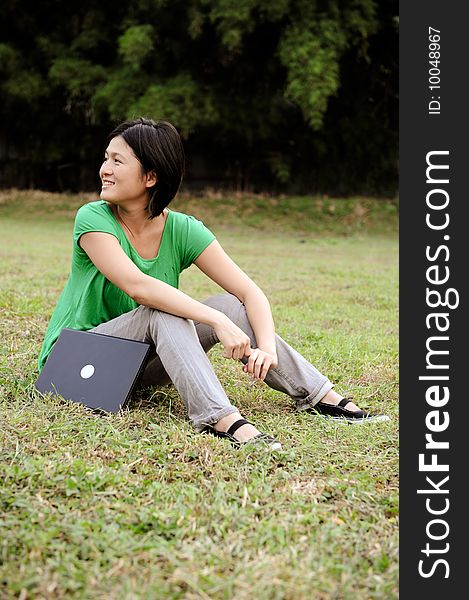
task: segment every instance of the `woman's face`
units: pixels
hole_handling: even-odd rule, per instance
[[[105,158],[99,172],[102,183],[102,187],[100,196],[102,200],[108,201],[114,204],[119,204],[131,200],[139,200],[143,199],[147,202],[147,189],[156,184],[156,178],[153,172],[145,175],[140,162],[135,156],[132,150],[122,137],[119,136],[112,139],[105,152]]]

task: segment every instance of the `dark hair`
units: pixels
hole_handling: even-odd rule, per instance
[[[155,170],[157,177],[157,183],[148,190],[149,201],[147,207],[150,219],[159,216],[175,196],[180,186],[183,177],[185,157],[181,139],[175,127],[170,123],[163,121],[154,121],[150,119],[138,118],[138,119],[126,121],[118,125],[109,135],[107,142],[120,135],[130,147],[141,164],[145,174]]]

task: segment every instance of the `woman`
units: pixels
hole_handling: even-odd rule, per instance
[[[170,123],[141,119],[121,123],[111,134],[100,173],[102,183],[101,200],[81,206],[76,215],[71,274],[50,321],[39,359],[39,368],[43,366],[62,328],[89,330],[102,334],[150,342],[153,352],[142,377],[142,385],[157,385],[173,382],[185,404],[190,419],[197,430],[228,438],[236,445],[258,441],[275,450],[281,447],[279,442],[242,418],[237,408],[231,405],[205,353],[219,341],[224,347],[223,356],[244,363],[244,372],[293,398],[299,410],[308,410],[352,423],[370,420],[387,420],[386,416],[366,413],[334,391],[332,383],[276,334],[268,300],[256,284],[229,258],[213,235],[199,220],[166,208],[180,187],[184,168],[184,152],[179,134]],[[179,274],[192,263],[227,292],[199,303],[178,289]]]

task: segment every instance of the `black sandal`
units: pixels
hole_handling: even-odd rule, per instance
[[[389,421],[389,416],[382,414],[373,414],[362,410],[352,411],[345,408],[352,400],[351,398],[344,398],[336,405],[332,405],[320,402],[319,402],[311,409],[319,414],[335,421],[344,422],[344,421],[351,424],[360,424],[373,421]]]
[[[248,444],[264,444],[269,447],[270,450],[280,450],[282,447],[279,441],[275,438],[264,433],[258,434],[247,441],[243,442],[234,437],[234,433],[242,426],[246,424],[253,424],[242,418],[233,423],[226,432],[217,431],[214,427],[207,425],[202,431],[202,433],[209,433],[217,437],[229,439],[232,444],[236,447],[239,448]]]

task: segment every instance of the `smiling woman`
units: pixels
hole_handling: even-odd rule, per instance
[[[195,429],[229,439],[233,444],[256,443],[273,450],[282,448],[280,442],[245,420],[228,399],[206,355],[207,351],[219,342],[224,346],[224,357],[241,363],[245,374],[291,396],[299,410],[351,423],[388,420],[385,415],[373,415],[360,409],[335,391],[331,382],[276,334],[269,301],[261,290],[226,254],[211,231],[195,218],[167,208],[180,186],[184,169],[184,152],[179,134],[171,124],[144,119],[123,122],[111,133],[100,173],[102,183],[101,200],[81,206],[75,219],[72,267],[69,278],[48,326],[39,360],[41,369],[61,331],[65,327],[148,342],[152,345],[152,354],[141,380],[143,386],[174,383],[184,402]],[[179,290],[179,274],[192,263],[227,292],[199,302]]]
[[[111,141],[105,154],[105,158],[100,170],[100,175],[102,182],[102,187],[101,198],[119,204],[119,197],[125,201],[140,197],[146,194],[148,189],[155,186],[156,182],[156,174],[154,170],[147,174],[143,172],[142,166],[128,145],[121,136],[111,139]]]

